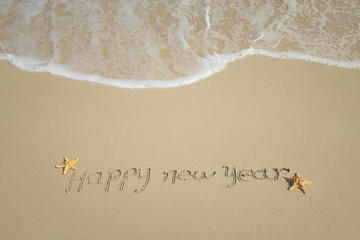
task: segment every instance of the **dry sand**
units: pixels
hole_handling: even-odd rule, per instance
[[[46,74],[22,72],[5,62],[0,62],[0,130],[1,188],[0,229],[1,239],[262,239],[360,239],[360,190],[356,184],[360,179],[360,70],[352,70],[293,60],[278,60],[257,55],[229,64],[224,71],[191,85],[169,89],[150,89],[138,90],[122,89],[67,79]],[[267,180],[238,181],[232,188],[226,188],[233,180],[224,176],[224,165],[230,170],[255,169],[290,168],[290,173],[283,171],[277,181]],[[208,180],[176,180],[173,185],[171,171],[167,180],[163,182],[164,173],[171,170],[210,171],[216,171],[216,175]],[[141,169],[141,178],[135,177],[125,182],[123,191],[119,190],[122,178],[112,181],[107,192],[104,184],[88,184],[96,182],[97,172],[101,172],[105,183],[111,171],[113,176],[130,168]],[[81,177],[87,169],[82,188],[78,193],[79,181],[74,182],[69,193],[65,192],[74,171],[70,170],[65,176],[54,166],[61,164],[65,156],[72,160],[78,157],[76,177]],[[304,195],[299,189],[287,190],[289,185],[283,176],[291,177],[296,173],[313,183],[305,186],[307,191]],[[145,183],[147,168],[151,168],[149,184]],[[140,189],[144,184],[146,189],[137,195],[134,189]],[[190,178],[185,171],[179,178]]]

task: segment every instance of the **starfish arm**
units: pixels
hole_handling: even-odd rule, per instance
[[[69,168],[75,170],[76,170],[78,169],[74,166],[70,166]]]
[[[290,190],[294,189],[296,186],[297,185],[293,185],[288,189]]]
[[[69,168],[68,166],[65,166],[63,174],[65,175],[67,172]]]
[[[303,186],[299,186],[299,189],[304,193],[306,193],[306,191],[304,187]]]
[[[56,168],[61,168],[65,167],[65,164],[61,164],[63,165],[57,165]]]
[[[311,181],[308,181],[304,180],[303,184],[311,184]]]

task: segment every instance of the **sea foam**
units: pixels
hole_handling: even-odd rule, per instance
[[[194,82],[222,70],[228,62],[251,55],[258,54],[278,58],[300,59],[348,68],[360,68],[360,1],[298,1],[294,0],[274,1],[237,1],[233,0],[221,1],[210,0],[196,1],[185,0],[179,1],[169,0],[149,1],[131,0],[98,2],[89,0],[77,1],[64,0],[60,1],[37,0],[27,1],[0,0],[0,58],[8,61],[22,70],[45,72],[70,78],[126,88],[174,87]]]

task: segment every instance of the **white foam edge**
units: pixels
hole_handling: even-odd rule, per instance
[[[227,63],[252,55],[260,55],[282,59],[297,59],[345,68],[360,68],[360,61],[346,62],[330,60],[293,52],[272,52],[264,50],[249,48],[233,54],[221,55],[218,54],[210,55],[207,58],[203,60],[203,68],[196,73],[186,77],[177,78],[170,80],[145,80],[123,79],[117,79],[107,78],[93,74],[86,74],[68,71],[61,64],[43,63],[27,57],[16,57],[10,54],[0,54],[0,59],[6,60],[11,64],[24,71],[35,72],[46,72],[54,75],[61,76],[72,79],[84,81],[111,86],[122,88],[136,89],[151,88],[169,88],[187,85],[208,77],[224,69]]]

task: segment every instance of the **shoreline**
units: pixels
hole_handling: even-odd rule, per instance
[[[213,69],[206,73],[198,73],[192,76],[182,77],[170,80],[141,80],[119,79],[112,79],[96,75],[71,72],[61,69],[61,67],[56,65],[40,67],[37,71],[28,71],[26,67],[21,67],[21,63],[15,64],[20,60],[5,60],[5,58],[0,59],[0,61],[4,61],[21,70],[27,72],[33,72],[49,74],[54,76],[66,78],[84,82],[88,82],[98,84],[120,88],[131,89],[174,88],[192,84],[205,79],[210,78],[214,75],[224,70],[228,65],[238,61],[243,61],[250,57],[271,58],[280,60],[303,61],[312,63],[321,64],[331,67],[336,67],[354,70],[360,70],[360,62],[352,61],[354,62],[348,62],[336,61],[328,59],[323,59],[318,57],[295,53],[281,53],[283,52],[274,53],[264,50],[247,49],[236,54],[232,54],[228,56],[223,56],[221,61],[220,61],[214,57],[214,62],[218,62],[219,66],[213,67]],[[229,59],[226,62],[225,58]]]

